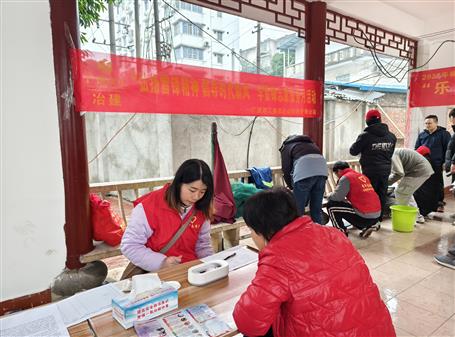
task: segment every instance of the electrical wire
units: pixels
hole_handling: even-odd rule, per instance
[[[438,47],[428,59],[426,62],[419,66],[415,66],[414,68],[410,68],[406,71],[404,73],[400,80],[395,76],[398,76],[401,72],[402,71],[399,72],[394,76],[389,73],[386,71],[385,73],[382,71],[383,65],[377,56],[375,48],[376,44],[376,42],[372,42],[368,37],[363,30],[359,29],[360,32],[365,36],[365,40],[369,42],[373,47],[374,48],[371,48],[365,44],[363,44],[363,45],[368,48],[368,49],[372,55],[376,63],[376,58],[378,61],[377,65],[380,70],[384,73],[385,76],[396,79],[399,83],[404,79],[407,74],[411,71],[422,68],[428,64],[436,55],[440,48],[445,44],[450,42],[451,43],[455,43],[455,40],[451,39],[449,39],[442,41]],[[355,36],[354,35],[354,40],[358,43],[362,45],[362,43],[358,42]],[[406,67],[403,67],[403,71],[404,69]]]
[[[365,38],[366,39],[364,40],[369,42],[371,46],[364,44],[364,46],[368,49],[372,56],[374,62],[380,71],[388,78],[394,78],[398,82],[400,83],[404,77],[400,80],[399,80],[397,76],[402,72],[407,65],[406,63],[402,68],[394,75],[389,72],[382,63],[377,55],[375,48],[376,48],[376,42],[372,42],[368,37],[363,31],[364,30],[360,30],[360,31]],[[354,39],[357,43],[361,44],[363,44],[358,41],[356,37],[354,35]]]
[[[324,130],[329,132],[334,130],[336,128],[343,124],[358,108],[362,102],[360,100],[353,110],[351,110],[351,111],[341,122],[337,124],[333,127],[329,129],[326,130]],[[382,77],[381,75],[376,81],[368,92],[368,94],[372,92],[375,87]],[[326,125],[333,122],[340,117],[337,118],[328,122],[324,123]]]
[[[250,145],[255,122],[257,120],[258,116],[255,116],[252,122],[250,131],[248,141],[247,150],[246,167],[249,168],[249,161]]]
[[[280,136],[283,140],[287,138],[287,136],[284,136],[281,132],[281,131],[276,128],[269,120],[267,117],[263,117],[263,118],[274,131]],[[302,124],[301,122],[300,124]]]
[[[134,113],[123,125],[120,129],[115,132],[115,133],[103,147],[88,163],[89,164],[90,164],[100,156],[105,150],[108,146],[121,131],[126,127],[137,114],[138,113]]]
[[[251,126],[254,120],[254,119],[248,123],[248,125],[240,132],[236,134],[234,134],[228,131],[223,127],[221,122],[217,116],[216,118],[221,130],[226,133],[230,135],[235,137],[240,136]]]
[[[223,46],[233,53],[237,58],[240,58],[254,66],[255,68],[260,70],[263,74],[272,75],[260,67],[257,66],[257,65],[236,52],[231,48],[223,42],[218,39],[210,33],[206,31],[197,24],[195,23],[185,15],[173,6],[168,3],[168,2],[164,0],[160,0],[164,3],[169,7],[175,11],[188,21],[190,23],[199,29],[204,33]]]

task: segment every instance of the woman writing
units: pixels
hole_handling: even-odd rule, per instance
[[[336,229],[317,225],[307,216],[299,217],[293,195],[283,189],[273,189],[258,193],[248,199],[244,207],[244,219],[251,232],[252,238],[260,251],[257,272],[254,279],[236,305],[233,316],[239,331],[248,336],[272,335],[276,337],[284,336],[313,337],[360,336],[365,337],[369,336],[394,337],[395,333],[389,312],[380,297],[379,290],[373,282],[368,269],[362,258],[346,236]]]
[[[149,193],[136,200],[129,224],[123,236],[121,244],[121,251],[131,262],[124,272],[122,279],[136,274],[153,271],[213,254],[210,237],[210,219],[212,214],[213,180],[209,167],[203,160],[191,159],[186,161],[179,167],[171,184],[167,184],[163,188]]]

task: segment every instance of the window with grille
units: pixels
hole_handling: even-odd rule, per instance
[[[218,53],[214,53],[214,56],[216,60],[216,63],[221,64],[223,63],[223,54]]]
[[[189,59],[199,60],[203,60],[203,49],[185,46],[181,46],[177,48],[176,49],[176,57],[180,59],[184,58]]]

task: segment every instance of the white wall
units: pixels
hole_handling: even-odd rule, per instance
[[[49,289],[52,279],[59,274],[64,267],[66,252],[63,228],[64,224],[64,196],[55,90],[50,19],[49,1],[0,1],[1,11],[1,53],[0,57],[1,89],[1,237],[0,251],[1,255],[1,301]]]

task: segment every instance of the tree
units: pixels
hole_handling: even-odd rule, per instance
[[[79,23],[82,28],[88,28],[94,24],[98,23],[100,19],[100,13],[106,10],[106,4],[115,2],[115,0],[78,0],[79,18]],[[81,32],[80,37],[81,42],[88,42],[85,32]]]
[[[274,54],[271,61],[272,75],[279,76],[283,76],[284,74],[284,70],[283,65],[284,61],[284,57],[283,53],[278,53]]]

